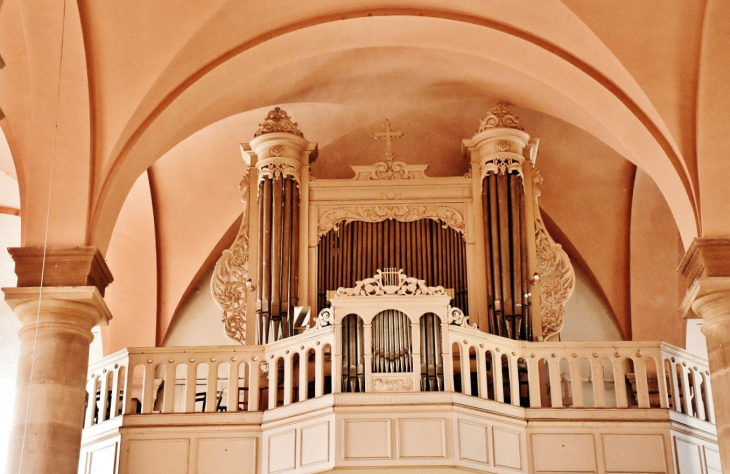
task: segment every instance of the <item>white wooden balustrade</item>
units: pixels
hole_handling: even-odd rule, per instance
[[[706,360],[667,344],[654,342],[541,343],[515,341],[487,334],[466,326],[444,325],[443,355],[445,390],[527,408],[665,408],[714,424],[709,372]],[[342,361],[336,350],[335,326],[326,326],[264,346],[130,348],[108,356],[90,368],[87,387],[88,401],[84,426],[92,426],[123,414],[226,412],[269,410],[339,391],[338,366]],[[418,328],[414,327],[414,341],[418,340]]]

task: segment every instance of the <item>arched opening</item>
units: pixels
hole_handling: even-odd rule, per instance
[[[410,320],[407,315],[399,311],[390,309],[377,314],[372,322],[372,373],[395,373],[412,372],[412,340]]]
[[[355,314],[348,314],[342,321],[342,375],[341,388],[342,392],[365,392],[365,370],[364,347],[364,327],[362,318]]]
[[[444,391],[443,378],[442,337],[441,332],[441,321],[439,317],[432,313],[428,313],[420,317],[420,324],[421,372],[421,391]]]

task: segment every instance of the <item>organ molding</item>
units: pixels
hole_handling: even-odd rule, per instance
[[[479,133],[491,128],[510,128],[522,130],[518,118],[513,115],[508,105],[502,103],[498,103],[491,109],[486,117],[481,120],[477,133]]]
[[[564,307],[574,290],[575,286],[575,274],[567,253],[563,250],[561,245],[555,242],[546,230],[538,204],[538,198],[541,193],[537,185],[542,184],[543,178],[537,170],[533,178],[533,187],[535,218],[535,231],[537,262],[539,277],[539,290],[542,320],[542,336],[546,339],[560,332],[564,324]]]
[[[254,138],[270,133],[289,133],[303,138],[303,133],[298,130],[298,123],[293,122],[286,112],[278,107],[277,107],[269,112],[264,122],[259,125],[259,130],[254,134]]]
[[[317,228],[318,239],[327,232],[331,230],[338,231],[341,224],[355,221],[374,222],[380,222],[390,218],[403,222],[409,222],[427,218],[442,222],[444,227],[451,227],[465,235],[466,225],[463,215],[455,209],[441,205],[396,205],[394,206],[375,206],[369,207],[363,206],[341,207],[325,211],[320,217]]]
[[[248,278],[249,244],[248,206],[249,186],[248,175],[245,175],[239,186],[244,204],[243,218],[236,238],[230,248],[224,251],[216,264],[211,281],[211,293],[215,302],[223,311],[222,320],[226,336],[242,344],[246,344],[246,320],[247,314],[246,293],[250,286]]]

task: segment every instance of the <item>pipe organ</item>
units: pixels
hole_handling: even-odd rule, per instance
[[[474,328],[505,338],[521,340],[556,340],[563,325],[563,308],[574,287],[574,275],[567,255],[546,231],[538,205],[540,176],[535,169],[538,141],[520,129],[519,122],[506,105],[497,104],[482,121],[474,137],[464,140],[461,148],[470,168],[465,176],[433,178],[426,176],[427,165],[415,165],[395,160],[391,141],[404,135],[387,127],[377,138],[386,138],[385,159],[368,166],[352,166],[355,176],[350,179],[316,179],[309,174],[309,165],[317,156],[317,144],[308,142],[286,112],[277,108],[270,112],[250,143],[241,145],[248,165],[248,186],[241,187],[247,207],[236,242],[218,261],[211,284],[213,296],[224,311],[225,333],[242,343],[264,344],[334,324],[336,336],[331,377],[335,391],[354,392],[366,391],[445,390],[452,374],[445,374],[444,358],[451,358],[451,348],[443,342],[442,333],[450,324]],[[295,321],[297,314],[308,314],[302,307],[311,307],[309,314],[319,314],[314,322]]]

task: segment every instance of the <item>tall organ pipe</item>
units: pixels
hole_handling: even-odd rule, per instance
[[[412,343],[410,319],[403,313],[396,310],[385,310],[377,315],[372,322],[372,373],[396,373],[411,372],[413,368],[411,352]]]
[[[440,319],[434,313],[427,313],[420,318],[421,375],[421,391],[443,391],[443,360],[441,350],[442,346],[441,325]]]
[[[321,309],[327,306],[327,291],[333,291],[340,287],[353,287],[357,281],[372,277],[378,269],[389,268],[403,269],[406,275],[425,280],[429,286],[441,286],[455,290],[452,304],[468,314],[466,266],[466,245],[461,234],[452,228],[443,228],[443,223],[427,219],[411,222],[401,222],[394,220],[375,223],[357,221],[341,225],[338,231],[330,231],[322,236],[318,248],[317,307]]]
[[[362,319],[355,314],[348,314],[342,321],[342,392],[365,392],[364,348],[363,346],[364,338],[364,327]]]
[[[291,176],[283,177],[279,175],[274,177],[263,176],[259,185],[259,250],[260,254],[258,271],[259,283],[257,289],[258,309],[257,344],[265,344],[294,335],[293,309],[298,303],[299,193],[298,184]]]

